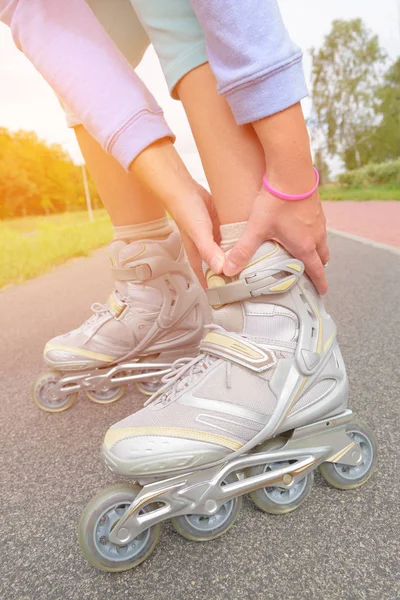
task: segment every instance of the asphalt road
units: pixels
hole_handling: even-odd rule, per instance
[[[41,352],[46,339],[81,322],[87,316],[89,303],[106,297],[110,288],[104,249],[89,258],[75,260],[39,278],[0,292],[0,353],[1,441],[0,600],[124,599],[137,600],[393,600],[400,597],[399,438],[400,256],[347,239],[331,237],[332,259],[328,268],[331,288],[327,303],[339,326],[341,345],[351,380],[351,408],[377,432],[380,456],[376,473],[364,487],[348,493],[331,488],[317,475],[312,493],[303,506],[290,515],[275,517],[261,513],[247,499],[235,527],[226,536],[204,545],[184,540],[166,523],[159,545],[151,557],[136,570],[115,575],[98,572],[87,564],[77,544],[77,523],[85,503],[104,486],[115,483],[117,478],[107,471],[98,454],[103,435],[108,426],[139,407],[143,399],[132,392],[114,405],[101,407],[81,398],[67,413],[49,415],[37,409],[30,400],[29,386],[41,368]]]

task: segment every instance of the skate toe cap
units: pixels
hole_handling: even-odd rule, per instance
[[[59,336],[59,338],[55,338],[46,344],[43,355],[45,361],[49,366],[64,369],[85,369],[102,366],[115,360],[114,357],[96,353],[65,343],[63,336]]]
[[[103,455],[106,463],[112,471],[129,476],[140,476],[153,475],[188,469],[213,463],[224,458],[232,452],[232,448],[227,447],[219,443],[213,438],[195,439],[192,431],[180,430],[176,428],[132,428],[112,427],[106,434],[103,446]],[[195,432],[199,435],[203,432]]]

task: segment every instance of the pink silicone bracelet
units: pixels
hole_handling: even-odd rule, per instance
[[[271,187],[268,182],[266,178],[266,174],[264,175],[263,180],[263,184],[265,189],[271,194],[276,197],[284,200],[295,201],[303,200],[308,198],[312,196],[317,189],[319,184],[319,174],[316,168],[313,167],[316,178],[316,182],[312,189],[308,192],[303,194],[297,195],[292,195],[283,193]]]

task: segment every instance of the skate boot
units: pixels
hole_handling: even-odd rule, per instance
[[[338,488],[351,488],[361,485],[371,476],[376,458],[376,444],[372,432],[355,420],[347,408],[348,386],[345,368],[336,338],[336,327],[304,270],[303,264],[290,256],[276,243],[263,244],[242,273],[236,278],[221,277],[207,272],[208,298],[212,308],[212,326],[203,340],[197,358],[182,361],[164,379],[165,383],[142,410],[111,427],[105,436],[103,455],[108,466],[116,473],[135,479],[139,484],[114,486],[95,497],[86,507],[80,523],[80,545],[92,565],[107,570],[123,570],[135,566],[147,557],[157,542],[161,521],[170,518],[177,531],[188,539],[199,541],[214,539],[226,531],[237,518],[243,493],[248,493],[257,506],[264,511],[276,514],[290,512],[302,503],[311,489],[314,469],[318,466],[327,481]],[[105,541],[101,546],[95,543],[98,538]]]
[[[105,305],[96,303],[92,307],[93,315],[78,328],[48,341],[44,351],[44,360],[51,369],[38,377],[33,388],[33,396],[37,405],[46,411],[55,412],[67,409],[77,398],[79,390],[83,390],[90,400],[100,403],[110,403],[119,399],[125,391],[128,383],[133,381],[144,394],[152,394],[160,385],[161,377],[170,371],[172,365],[176,359],[186,356],[195,356],[203,333],[206,303],[205,295],[190,268],[183,249],[179,233],[175,229],[165,239],[136,241],[131,243],[118,240],[111,243],[110,252],[115,288]]]

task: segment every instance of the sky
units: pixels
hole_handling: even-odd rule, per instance
[[[72,131],[67,129],[63,113],[55,96],[51,89],[25,57],[16,49],[9,31],[5,25],[0,24],[0,127],[6,127],[12,130],[22,129],[35,131],[41,139],[61,144],[76,162],[81,162],[81,156]],[[310,78],[311,63],[309,53],[310,47],[319,47],[323,42],[323,38],[330,31],[332,19],[350,19],[361,17],[369,28],[379,36],[381,44],[386,50],[391,60],[400,55],[400,0],[280,0],[279,2],[286,25],[293,39],[304,51],[304,62],[307,79]],[[193,140],[182,108],[179,103],[170,98],[155,53],[149,49],[137,71],[163,108],[168,122],[177,136],[177,147],[193,174],[203,181],[200,163],[196,153]],[[309,107],[306,100],[304,106],[306,115]]]

